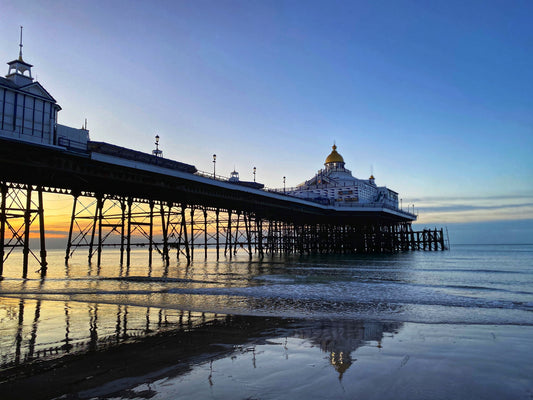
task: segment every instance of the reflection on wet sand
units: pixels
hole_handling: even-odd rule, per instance
[[[99,350],[135,338],[137,339],[150,334],[167,330],[185,330],[223,317],[212,314],[129,306],[120,304],[114,305],[91,303],[67,302],[58,302],[42,300],[2,298],[0,309],[0,318],[2,325],[2,334],[0,338],[0,371],[8,368],[38,361],[49,360],[73,352],[80,353]],[[31,322],[26,321],[31,314]]]
[[[381,347],[381,342],[385,333],[397,333],[403,324],[401,323],[386,323],[336,320],[334,321],[322,321],[303,328],[297,329],[292,336],[307,340],[317,346],[324,352],[329,354],[329,359],[331,364],[339,374],[339,380],[341,380],[343,375],[355,360],[352,359],[352,353],[362,346],[367,345],[371,342],[376,342],[376,347]]]
[[[107,380],[139,375],[136,369],[150,367],[152,372],[165,369],[167,376],[177,376],[191,370],[199,356],[211,361],[236,354],[249,351],[253,353],[252,363],[255,369],[256,360],[261,360],[262,354],[255,354],[255,346],[266,340],[293,337],[305,340],[329,354],[331,364],[339,374],[339,380],[354,361],[351,355],[359,347],[374,341],[378,346],[385,332],[395,332],[401,327],[399,323],[385,324],[356,321],[308,321],[274,318],[234,316],[121,305],[3,298],[0,308],[3,334],[1,344],[0,384],[10,386],[20,394],[35,395],[34,388],[24,388],[24,379],[36,381],[47,381],[46,375],[58,365],[69,366],[69,373],[63,378],[70,381],[78,375],[91,377],[90,381],[68,387],[69,391],[89,388],[104,384]],[[95,372],[86,366],[81,360],[95,356],[99,360],[90,364],[105,364],[109,374],[106,379],[92,379]],[[66,387],[57,386],[63,381],[56,376],[57,384],[47,386],[46,396],[65,393]],[[125,360],[131,364],[121,372]]]

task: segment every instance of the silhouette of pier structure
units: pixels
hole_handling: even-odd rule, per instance
[[[7,257],[19,246],[23,250],[23,277],[27,277],[28,259],[32,256],[40,263],[42,275],[46,274],[46,228],[43,192],[69,194],[73,200],[65,258],[67,262],[75,251],[87,248],[89,261],[101,261],[102,252],[109,246],[120,248],[120,262],[129,265],[132,247],[147,247],[150,264],[156,251],[168,264],[172,256],[190,262],[199,254],[207,259],[208,248],[214,248],[217,257],[231,257],[240,251],[250,255],[281,254],[379,253],[412,250],[445,250],[446,246],[442,229],[414,232],[410,224],[417,216],[402,210],[377,204],[342,208],[318,203],[278,192],[267,191],[257,186],[222,180],[199,173],[194,166],[102,143],[89,142],[88,152],[67,147],[39,145],[22,141],[0,138],[0,277]],[[38,254],[30,248],[30,235],[39,237],[40,248]]]

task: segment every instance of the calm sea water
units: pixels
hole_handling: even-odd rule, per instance
[[[214,261],[211,253],[205,262],[201,251],[191,266],[178,262],[166,268],[158,261],[148,268],[146,251],[133,252],[132,267],[117,267],[118,251],[108,250],[100,267],[87,264],[86,255],[81,253],[65,267],[62,252],[51,251],[49,255],[50,266],[47,277],[42,281],[36,272],[27,280],[20,279],[21,270],[15,256],[5,269],[5,278],[0,284],[0,297],[115,304],[220,313],[290,317],[322,317],[436,323],[510,324],[533,325],[533,245],[468,246],[464,245],[445,252],[414,252],[391,255],[364,255],[291,257],[281,256],[250,260],[245,252],[240,253],[232,260]]]
[[[49,270],[46,279],[40,279],[36,265],[27,280],[21,279],[20,257],[11,255],[0,286],[0,362],[4,367],[41,357],[50,357],[81,348],[104,346],[119,340],[185,326],[189,329],[228,315],[265,316],[298,319],[302,321],[329,321],[328,336],[347,336],[341,343],[348,343],[345,353],[371,341],[380,343],[388,331],[393,336],[410,324],[473,325],[493,330],[494,326],[521,327],[530,332],[533,325],[533,245],[457,246],[446,252],[414,252],[391,255],[283,256],[250,260],[242,249],[232,260],[226,258],[216,261],[212,252],[204,262],[203,251],[197,251],[193,264],[174,262],[167,268],[158,260],[149,268],[147,251],[133,251],[131,268],[119,267],[119,252],[106,249],[100,266],[87,264],[86,254],[80,252],[65,266],[63,251],[49,251]],[[308,339],[293,346],[323,342],[323,332],[313,324],[301,328],[296,336]],[[353,333],[362,329],[366,334]],[[332,357],[340,351],[330,351]]]

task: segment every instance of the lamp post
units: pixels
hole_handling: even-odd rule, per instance
[[[159,139],[160,139],[159,135],[156,134],[155,139],[155,143],[156,149],[152,151],[152,154],[157,157],[161,157],[162,156],[162,152],[163,151],[159,150]]]
[[[403,210],[402,199],[400,199],[400,209]]]
[[[255,184],[256,180],[256,167],[253,167],[254,182]]]
[[[286,184],[285,186],[286,181],[286,177],[284,175],[283,177],[284,193],[285,195],[286,189]]]
[[[213,154],[213,179],[216,179],[216,154]]]

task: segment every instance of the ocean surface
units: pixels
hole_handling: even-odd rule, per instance
[[[87,254],[79,250],[66,266],[63,251],[48,251],[49,268],[46,278],[40,279],[37,264],[30,270],[29,279],[23,280],[20,255],[11,255],[4,270],[4,278],[0,283],[0,369],[40,359],[59,357],[67,353],[105,348],[121,341],[174,329],[193,329],[210,321],[223,320],[229,315],[300,320],[293,332],[285,336],[286,344],[274,334],[277,347],[267,346],[261,352],[286,352],[288,342],[296,350],[317,345],[332,358],[342,353],[323,344],[325,336],[337,338],[337,345],[344,349],[344,357],[371,344],[373,348],[380,348],[383,341],[396,339],[416,327],[446,326],[441,337],[452,337],[450,329],[476,326],[474,337],[484,331],[491,339],[506,332],[515,332],[512,337],[530,337],[533,325],[533,245],[457,245],[445,252],[412,252],[382,255],[300,256],[249,257],[242,249],[230,260],[222,257],[218,262],[211,251],[205,261],[203,251],[197,251],[192,264],[174,261],[167,267],[158,259],[149,267],[147,250],[134,250],[130,267],[120,266],[118,250],[105,249],[101,265],[87,263]],[[533,350],[531,341],[518,341],[517,353]],[[327,365],[335,365],[335,377],[345,371],[331,358]],[[267,398],[280,398],[274,395],[276,384],[272,384]],[[200,364],[196,370],[208,373],[206,364]],[[328,334],[324,333],[324,321],[328,321]],[[526,390],[532,389],[530,380],[526,379]]]

